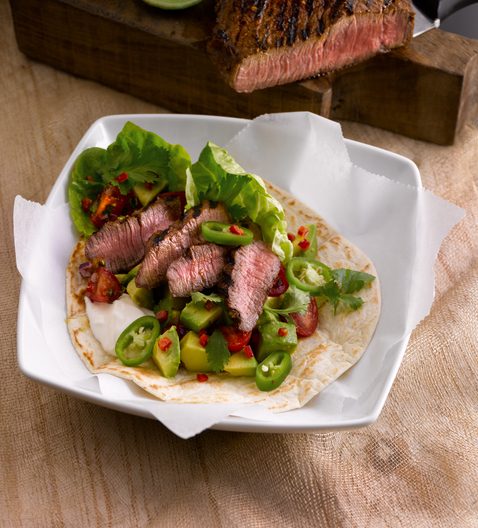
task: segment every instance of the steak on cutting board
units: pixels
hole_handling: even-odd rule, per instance
[[[229,84],[238,92],[251,92],[255,90],[296,81],[340,69],[366,59],[380,52],[385,52],[405,44],[412,38],[414,14],[409,0],[216,0],[217,22],[208,49],[212,58]]]

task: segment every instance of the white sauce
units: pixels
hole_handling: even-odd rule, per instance
[[[104,350],[115,357],[115,345],[119,336],[126,327],[135,320],[144,315],[153,315],[152,311],[140,307],[136,305],[129,295],[124,294],[112,303],[92,303],[89,298],[85,297],[86,311],[92,331],[95,337],[101,344]]]

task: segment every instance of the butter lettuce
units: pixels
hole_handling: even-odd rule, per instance
[[[271,244],[273,250],[282,261],[287,261],[292,255],[293,247],[287,236],[287,225],[284,211],[281,204],[267,192],[264,182],[256,175],[245,172],[224,149],[209,141],[202,151],[197,162],[193,164],[187,175],[186,192],[186,197],[189,208],[206,199],[223,202],[226,206],[234,221],[238,222],[247,217],[260,226],[264,240]]]
[[[184,191],[186,183],[186,172],[191,164],[190,156],[181,145],[172,145],[156,134],[145,130],[131,122],[127,122],[113,143],[106,149],[96,147],[90,148],[81,153],[76,160],[70,175],[68,190],[71,217],[79,233],[88,236],[97,230],[82,207],[83,198],[95,199],[106,185],[115,185],[119,187],[122,194],[126,194],[137,184],[148,182],[155,184],[159,183],[169,191]],[[125,173],[129,176],[125,181],[117,181],[118,175]]]

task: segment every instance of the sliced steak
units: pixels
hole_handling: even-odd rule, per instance
[[[409,0],[285,0],[280,1],[270,0],[216,0],[217,17],[216,26],[208,48],[212,58],[229,84],[238,92],[250,92],[259,89],[292,82],[343,68],[361,61],[381,52],[406,44],[412,38],[414,14]]]
[[[280,268],[280,260],[263,241],[258,241],[242,247],[235,252],[234,263],[230,277],[230,285],[228,289],[228,305],[234,318],[238,319],[239,329],[243,331],[250,331],[254,328],[261,313],[268,293],[274,282]]]
[[[186,297],[194,293],[213,286],[220,280],[225,264],[225,257],[226,250],[224,247],[214,244],[205,244],[201,245],[193,246],[188,250],[188,255],[181,257],[170,265],[166,274],[170,291],[174,297]]]
[[[130,269],[144,258],[146,243],[153,233],[167,228],[181,217],[182,212],[179,198],[173,197],[164,198],[159,197],[148,207],[123,219],[108,222],[98,231],[89,238],[86,245],[86,256],[90,259],[104,259],[106,268],[114,273]]]
[[[183,220],[174,224],[166,231],[153,235],[149,242],[146,254],[136,279],[137,286],[141,287],[154,288],[166,279],[167,270],[171,263],[183,256],[189,247],[205,242],[201,234],[201,223],[208,221],[214,221],[226,223],[230,222],[229,216],[223,205],[205,201],[202,205],[194,207],[188,211]]]

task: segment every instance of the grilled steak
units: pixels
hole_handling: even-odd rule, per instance
[[[169,289],[173,296],[178,297],[186,297],[205,288],[211,287],[217,283],[221,276],[225,264],[225,260],[224,256],[227,250],[223,247],[215,244],[204,244],[202,245],[193,246],[188,250],[189,255],[180,258],[172,263],[169,267],[166,274],[169,285]]]
[[[263,241],[256,241],[237,250],[234,257],[234,263],[230,279],[231,283],[228,290],[228,304],[233,316],[239,321],[239,330],[250,331],[254,328],[261,313],[268,293],[274,282],[280,268],[280,260]]]
[[[137,286],[141,287],[154,288],[166,279],[166,272],[171,263],[182,257],[190,246],[204,243],[201,233],[200,224],[207,221],[216,221],[226,223],[230,222],[229,216],[223,205],[205,201],[202,205],[194,207],[188,211],[183,220],[174,224],[166,231],[153,235],[149,242],[146,254],[136,279]]]
[[[216,0],[217,20],[213,35],[208,47],[211,56],[230,85],[238,92],[251,92],[257,89],[288,83],[339,69],[366,59],[376,54],[406,44],[412,37],[414,16],[409,0],[240,0]]]
[[[146,244],[153,233],[167,228],[181,217],[181,204],[179,198],[173,197],[164,198],[159,197],[147,208],[123,219],[107,222],[101,229],[90,237],[86,245],[86,256],[90,259],[98,258],[104,259],[106,268],[114,273],[129,269],[142,260],[144,256]]]

